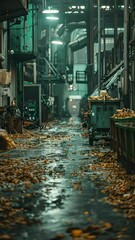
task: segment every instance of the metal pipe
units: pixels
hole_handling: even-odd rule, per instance
[[[87,44],[87,37],[85,36],[83,37],[81,37],[74,41],[69,43],[68,45],[72,50],[73,51],[79,50],[80,49],[86,46]]]
[[[104,52],[103,57],[103,75],[107,74],[106,73],[106,40],[105,27],[105,15],[103,11],[103,54]]]
[[[11,46],[10,41],[10,36],[11,38],[10,33],[10,24],[8,20],[7,22],[7,46],[8,52],[7,65],[7,70],[10,71],[11,69],[11,59],[10,50],[11,50],[10,47],[11,47],[10,44]]]
[[[114,5],[114,57],[113,61],[114,59],[113,65],[115,66],[117,63],[117,29],[118,25],[117,16],[117,0],[115,0]]]
[[[93,91],[94,90],[93,88],[95,87],[94,84],[93,72],[95,71],[93,70],[94,64],[94,42],[93,37],[94,39],[93,32],[94,32],[93,29],[94,29],[93,24],[93,14],[94,4],[93,0],[89,0],[88,11],[88,15],[86,24],[87,26],[87,40],[88,38],[87,45],[87,71],[88,87],[88,92],[89,96]]]
[[[33,79],[33,83],[36,84],[37,82],[37,77],[36,66],[36,62],[34,62],[33,65],[33,75],[34,75]]]
[[[42,9],[45,10],[46,8],[46,0],[42,0]]]
[[[127,95],[128,91],[128,0],[124,0],[124,95]]]
[[[67,56],[68,54],[67,63],[69,65],[73,65],[73,61],[74,63],[73,58],[73,52],[69,46],[69,43],[68,46],[68,48],[67,52],[68,50]]]
[[[98,0],[98,95],[100,95],[101,81],[101,25],[100,23],[101,19],[100,4],[100,0]]]

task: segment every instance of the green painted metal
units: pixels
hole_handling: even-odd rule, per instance
[[[23,63],[17,63],[16,66],[16,71],[17,77],[16,81],[17,79],[17,84],[16,95],[17,105],[20,110],[23,116]]]
[[[110,131],[111,139],[111,149],[115,151],[117,151],[117,136],[116,125],[117,127],[116,123],[122,124],[125,123],[125,124],[131,122],[135,123],[135,117],[129,117],[117,118],[111,117],[111,133]]]
[[[123,166],[129,171],[133,173],[135,172],[135,121],[133,120],[132,122],[132,120],[128,122],[115,123],[116,127],[116,135],[117,143],[116,141],[117,147],[117,154],[118,160],[122,162]]]
[[[14,50],[14,54],[29,54],[36,53],[37,51],[37,17],[36,10],[34,10],[34,5],[30,4],[29,5],[28,10],[28,14],[29,15],[20,17],[15,23],[11,23],[10,26],[10,49]]]
[[[102,130],[104,129],[109,130],[110,128],[110,119],[116,111],[117,107],[118,109],[120,105],[120,100],[109,100],[104,101],[100,100],[100,101],[91,100],[91,121],[90,119],[91,125],[94,129],[98,129]]]

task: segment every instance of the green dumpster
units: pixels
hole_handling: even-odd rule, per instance
[[[110,142],[111,148],[113,151],[117,151],[117,143],[116,128],[116,123],[123,123],[134,122],[135,124],[135,117],[120,117],[122,118],[118,117],[118,118],[111,117],[110,120],[111,127],[110,136]]]
[[[133,121],[120,123],[115,123],[116,129],[116,135],[117,143],[116,141],[117,151],[117,156],[118,160],[126,169],[129,173],[135,173],[135,122]]]
[[[92,143],[92,139],[94,140],[99,139],[106,136],[109,136],[110,126],[110,117],[112,117],[116,111],[120,106],[120,100],[91,100],[90,103],[90,110],[91,114],[89,116],[89,142]],[[90,145],[92,145],[91,143]]]

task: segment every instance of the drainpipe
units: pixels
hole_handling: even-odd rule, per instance
[[[113,66],[115,67],[117,63],[117,28],[118,24],[117,17],[117,0],[115,0],[114,5],[114,53]]]
[[[33,73],[34,77],[33,82],[35,85],[37,83],[37,79],[36,74],[37,76],[36,67],[36,62],[34,62],[33,65]]]
[[[124,0],[124,95],[127,95],[128,91],[128,0]]]
[[[106,41],[105,28],[105,14],[104,13],[105,9],[103,12],[103,76],[106,75]]]
[[[67,56],[68,54],[67,63],[69,65],[73,65],[73,52],[70,46],[69,45],[68,43],[68,52]]]
[[[10,71],[11,69],[11,58],[10,49],[11,51],[10,46],[10,24],[8,20],[7,23],[7,51],[8,49],[7,54],[8,54],[7,61],[7,70]]]
[[[101,26],[100,21],[101,21],[100,6],[100,0],[98,0],[98,95],[100,95],[101,81]]]
[[[88,1],[87,16],[86,24],[87,38],[87,66],[86,70],[88,82],[87,86],[88,90],[88,95],[92,94],[93,90],[94,92],[95,83],[93,78],[94,66],[94,45],[93,34],[94,30],[93,23],[93,13],[94,5],[93,1],[95,0],[90,0]]]

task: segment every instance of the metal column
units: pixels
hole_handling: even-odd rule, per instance
[[[87,63],[88,61],[87,70],[88,86],[88,94],[92,93],[94,88],[93,77],[94,68],[93,70],[94,64],[94,40],[93,33],[94,35],[93,31],[94,27],[93,26],[93,4],[94,6],[93,0],[89,0],[88,12],[87,21],[87,34],[88,38],[87,49]]]
[[[128,1],[126,0],[124,0],[124,95],[127,95],[128,91]]]
[[[101,25],[100,23],[101,19],[100,4],[100,0],[98,0],[98,95],[100,95],[101,81]]]

